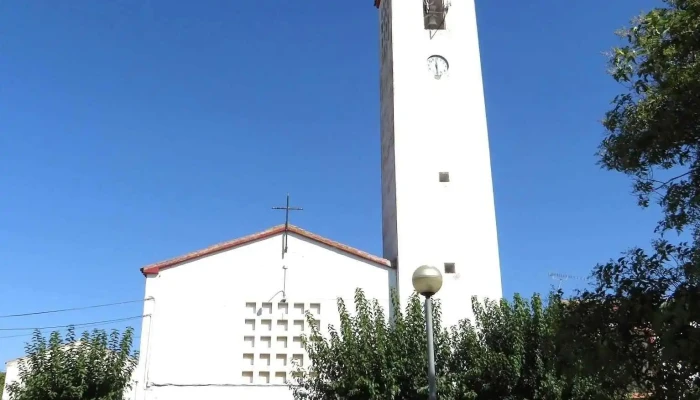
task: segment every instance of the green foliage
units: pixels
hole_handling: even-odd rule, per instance
[[[537,295],[528,301],[516,295],[513,301],[487,302],[483,305],[473,300],[475,324],[465,320],[449,330],[441,328],[439,303],[434,306],[436,363],[439,399],[446,400],[527,399],[559,400],[596,399],[623,399],[628,392],[608,383],[606,376],[578,368],[564,368],[559,356],[561,350],[556,341],[564,310],[559,294],[554,294],[546,305]],[[355,313],[351,315],[343,301],[337,302],[341,321],[339,329],[329,328],[329,335],[324,338],[316,328],[303,343],[313,366],[297,368],[291,386],[295,399],[320,400],[415,400],[427,398],[427,342],[423,309],[417,296],[412,297],[403,313],[393,295],[393,323],[389,322],[377,301],[368,301],[360,289],[355,297]]]
[[[6,373],[4,372],[0,372],[0,398],[1,398],[4,392],[5,382]]]
[[[356,315],[351,315],[342,299],[337,300],[340,317],[340,325],[338,331],[330,325],[328,337],[323,337],[317,327],[304,341],[304,346],[314,366],[310,369],[298,368],[292,389],[296,399],[324,400],[329,399],[365,400],[380,399],[405,399],[420,398],[418,393],[427,393],[427,358],[425,324],[421,303],[417,297],[411,298],[404,315],[398,307],[394,307],[393,325],[389,324],[383,309],[377,301],[369,301],[359,289],[355,296]],[[445,370],[448,341],[447,333],[439,327],[440,309],[437,304],[434,308],[437,371]],[[307,314],[308,319],[314,324],[313,317]],[[394,305],[398,303],[394,292]]]
[[[47,340],[37,330],[31,342],[26,345],[26,357],[19,363],[19,380],[8,386],[11,400],[121,400],[125,390],[129,388],[131,383],[131,375],[137,363],[136,355],[131,352],[133,340],[133,330],[129,328],[122,334],[115,330],[109,334],[101,330],[95,330],[91,333],[85,332],[80,338],[76,338],[74,330],[70,329],[64,338],[57,332],[53,332]]]
[[[624,257],[596,267],[593,274],[595,283],[593,287],[580,293],[570,308],[562,331],[562,342],[570,343],[574,358],[582,360],[589,370],[601,371],[621,383],[636,387],[639,391],[650,394],[650,399],[683,398],[698,398],[700,394],[700,330],[697,325],[700,320],[700,267],[697,250],[684,244],[672,245],[664,241],[657,241],[651,254],[639,249],[630,250]]]
[[[659,8],[635,18],[631,27],[618,32],[626,44],[611,51],[609,62],[611,76],[626,87],[627,91],[615,97],[604,120],[607,136],[601,144],[599,153],[601,164],[608,169],[625,173],[635,180],[634,188],[641,206],[647,207],[654,197],[664,211],[664,218],[660,221],[659,231],[680,230],[691,226],[693,233],[700,235],[700,163],[700,20],[700,0],[663,0],[667,7]]]
[[[660,205],[664,215],[657,227],[662,239],[653,242],[652,250],[632,249],[618,259],[596,267],[593,272],[595,286],[580,293],[569,307],[561,333],[563,343],[568,343],[573,360],[582,360],[586,369],[600,371],[616,380],[620,384],[635,388],[653,399],[700,398],[700,297],[698,283],[700,271],[700,91],[700,0],[663,0],[664,5],[634,19],[630,27],[619,32],[625,44],[611,51],[609,62],[611,76],[626,87],[626,91],[615,98],[603,122],[608,134],[599,147],[600,162],[606,168],[624,173],[634,179],[634,189],[640,205],[647,208],[654,200]],[[693,236],[693,244],[671,244],[663,238],[666,231],[687,232]]]
[[[562,354],[567,348],[559,344],[557,334],[560,328],[565,308],[559,293],[553,293],[545,305],[539,295],[534,295],[529,301],[516,294],[512,302],[506,300],[488,301],[483,305],[473,300],[475,326],[465,319],[452,331],[453,349],[451,372],[451,379],[456,388],[452,398],[456,399],[471,398],[463,395],[471,391],[473,399],[621,399],[626,397],[628,392],[608,383],[606,376],[594,371],[584,371],[578,363]]]

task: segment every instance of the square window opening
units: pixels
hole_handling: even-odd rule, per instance
[[[450,176],[449,172],[439,172],[439,182],[443,183],[450,182]]]
[[[456,272],[456,268],[455,263],[444,263],[444,270],[446,274],[455,274]]]

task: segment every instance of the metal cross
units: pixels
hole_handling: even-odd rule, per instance
[[[284,259],[284,254],[287,253],[287,233],[289,225],[289,211],[301,211],[304,209],[300,207],[290,207],[290,196],[291,195],[287,194],[286,201],[286,206],[282,207],[272,207],[272,209],[279,210],[285,210],[285,227],[283,235],[282,250],[282,256]]]

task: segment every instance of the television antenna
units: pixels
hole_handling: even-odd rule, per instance
[[[568,280],[573,280],[586,281],[587,279],[583,277],[579,276],[572,275],[560,273],[550,272],[549,277],[555,280],[558,280],[558,290],[561,289],[562,282]]]

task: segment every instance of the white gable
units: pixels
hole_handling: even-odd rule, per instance
[[[267,398],[278,400],[291,399],[291,393],[284,383],[293,359],[308,363],[300,346],[300,336],[309,331],[303,313],[308,310],[315,314],[324,328],[330,323],[338,325],[336,301],[341,296],[351,305],[356,287],[362,287],[369,297],[378,299],[388,308],[390,288],[395,286],[395,271],[381,264],[294,233],[288,233],[288,251],[282,259],[282,233],[161,270],[157,275],[148,275],[146,281],[146,297],[153,297],[146,304],[144,313],[153,315],[145,318],[141,340],[140,382],[147,382],[147,397],[174,399]],[[284,288],[287,302],[281,302]]]

